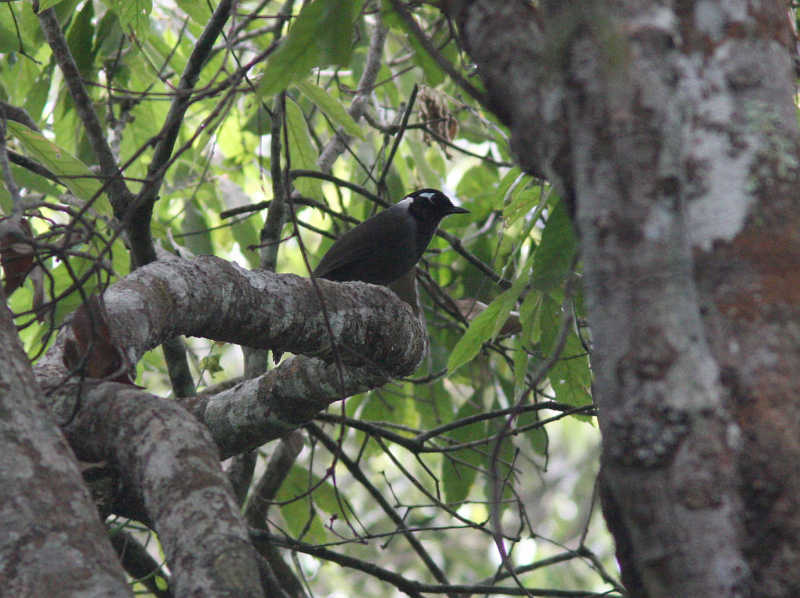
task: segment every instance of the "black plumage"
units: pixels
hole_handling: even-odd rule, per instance
[[[433,189],[421,189],[410,194],[393,206],[368,219],[344,234],[331,246],[314,271],[313,276],[336,281],[360,281],[382,285],[387,285],[399,279],[409,272],[419,260],[430,242],[441,220],[447,215],[469,212],[464,209],[454,205],[443,192]]]

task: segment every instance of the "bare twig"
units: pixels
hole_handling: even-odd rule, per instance
[[[233,0],[221,0],[210,20],[194,47],[181,78],[169,112],[162,128],[157,137],[158,143],[147,173],[148,182],[143,187],[137,199],[136,215],[131,219],[131,242],[137,265],[142,265],[156,259],[150,228],[153,205],[161,188],[171,154],[186,111],[191,102],[191,93],[214,43],[228,19],[233,5]]]
[[[420,28],[413,16],[409,13],[399,0],[389,0],[393,8],[403,20],[408,28],[420,44],[436,62],[443,71],[458,85],[467,93],[482,105],[487,106],[487,99],[485,95],[460,74],[450,62],[438,51],[430,40]]]
[[[382,54],[387,30],[378,17],[372,33],[366,59],[365,67],[358,84],[356,95],[348,109],[349,115],[357,122],[365,112],[381,63],[380,59]],[[324,172],[329,173],[335,161],[343,151],[350,138],[340,129],[323,149],[317,162],[317,166]]]
[[[39,22],[52,51],[53,55],[61,70],[67,87],[74,102],[76,111],[84,126],[88,139],[98,161],[103,176],[108,177],[108,188],[111,204],[118,219],[123,221],[133,201],[133,196],[125,182],[108,143],[101,124],[88,93],[83,83],[80,72],[70,51],[53,8],[39,12]]]

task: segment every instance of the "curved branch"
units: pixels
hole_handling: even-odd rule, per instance
[[[66,413],[70,420],[62,429],[79,458],[88,461],[106,460],[113,465],[121,477],[121,488],[114,510],[141,519],[156,530],[164,549],[174,585],[174,594],[180,596],[262,596],[257,557],[227,478],[220,466],[219,455],[207,430],[176,402],[151,395],[137,388],[112,382],[76,381],[61,386],[50,396],[59,412]]]
[[[108,289],[103,298],[112,340],[133,365],[147,350],[176,335],[181,334],[306,355],[286,360],[280,367],[214,395],[203,395],[185,400],[185,405],[207,425],[225,457],[263,444],[310,420],[316,413],[334,401],[383,385],[391,379],[412,373],[427,349],[427,337],[424,325],[389,289],[363,283],[336,283],[324,280],[315,281],[328,312],[330,329],[322,315],[320,299],[310,280],[287,274],[248,271],[218,258],[206,256],[191,260],[171,259],[158,261],[141,268]],[[63,362],[64,347],[72,332],[68,328],[35,368],[43,387],[54,387],[68,374]],[[334,364],[334,346],[339,352],[342,372]]]

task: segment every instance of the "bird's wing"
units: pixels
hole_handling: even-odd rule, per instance
[[[384,220],[388,211],[379,213],[371,219],[371,226],[365,226],[366,221],[347,232],[339,238],[324,256],[314,271],[314,276],[323,278],[333,274],[331,278],[336,279],[334,271],[355,263],[369,264],[381,256],[401,248],[405,240],[399,226],[382,226],[380,221]],[[375,229],[381,230],[381,234],[374,234]]]

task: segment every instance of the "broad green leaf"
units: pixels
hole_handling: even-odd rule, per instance
[[[111,11],[107,11],[100,20],[96,28],[94,52],[106,57],[112,57],[118,54],[120,47],[124,42],[125,34],[121,25],[120,20],[116,12]]]
[[[199,2],[196,0],[177,0],[178,4],[183,11],[191,17],[194,22],[203,25],[207,24],[212,14],[212,8],[207,2]]]
[[[477,468],[485,465],[486,459],[487,445],[480,445],[473,448],[468,448],[443,454],[442,461],[441,475],[446,503],[457,503],[466,499],[477,475]],[[447,437],[460,444],[486,437],[486,422],[482,421],[459,427],[447,433]],[[473,399],[465,402],[454,416],[453,421],[466,418],[482,412],[476,405],[480,398],[480,393],[475,393]]]
[[[422,46],[414,35],[409,32],[407,40],[414,51],[413,61],[423,70],[425,82],[432,87],[440,85],[444,80],[444,73],[436,62]]]
[[[39,12],[43,11],[56,5],[64,0],[40,0],[39,5]]]
[[[306,542],[319,542],[324,541],[326,535],[313,504],[313,495],[308,495],[309,491],[319,479],[306,469],[298,466],[292,466],[277,493],[275,498],[276,502],[282,503],[280,509],[291,533],[296,537],[300,536],[308,525],[308,529],[303,537]]]
[[[315,0],[305,4],[290,29],[287,37],[280,46],[269,58],[257,91],[257,97],[269,96],[284,90],[293,82],[304,78],[313,67],[325,65],[346,66],[352,52],[352,39],[354,4],[349,0]]]
[[[94,32],[94,27],[92,23],[94,16],[93,2],[86,2],[83,7],[74,18],[68,32],[67,39],[70,50],[81,73],[85,77],[90,78],[94,60],[94,56],[92,44],[92,40]]]
[[[558,359],[548,374],[549,380],[558,401],[575,406],[584,405],[591,402],[590,390],[591,386],[591,375],[588,356],[574,331],[570,330],[563,349]],[[540,311],[542,350],[545,356],[550,356],[555,349],[562,320],[564,316],[561,309],[561,305],[550,297],[545,295],[542,302]]]
[[[510,227],[520,219],[533,211],[531,218],[535,220],[544,208],[546,204],[547,195],[542,195],[542,186],[537,184],[533,184],[529,177],[524,177],[516,187],[511,190],[510,196],[503,207],[503,214],[504,224],[506,228]]]
[[[263,225],[263,218],[254,217],[250,217],[241,220],[231,227],[231,231],[235,240],[238,244],[241,252],[248,261],[250,268],[258,268],[260,264],[260,252],[251,248],[259,245],[260,241],[259,233],[261,225]]]
[[[456,188],[456,193],[459,198],[481,199],[485,198],[490,201],[481,202],[483,209],[481,212],[489,213],[487,211],[496,209],[498,177],[495,169],[482,165],[470,167],[462,176]],[[475,204],[471,204],[471,207],[475,206]]]
[[[539,309],[542,301],[542,295],[534,291],[530,291],[525,297],[520,308],[520,320],[522,327],[522,333],[521,337],[526,345],[529,345],[538,342],[541,334],[540,322],[538,316]]]
[[[308,80],[297,82],[298,89],[323,111],[334,123],[342,127],[348,135],[359,138],[363,140],[365,137],[361,129],[340,103],[331,97],[326,90]]]
[[[49,195],[56,198],[62,190],[49,180],[27,169],[11,164],[12,176],[19,187],[32,190]],[[5,185],[0,185],[0,206],[3,214],[9,214],[12,208],[10,196]]]
[[[292,169],[315,169],[318,154],[313,144],[302,110],[292,99],[286,97],[286,118],[288,139]],[[301,178],[296,181],[295,185],[301,193],[319,198],[321,197],[319,182],[311,178]]]
[[[413,403],[420,422],[420,426],[425,430],[442,424],[451,416],[454,410],[454,398],[452,394],[441,379],[423,386],[418,386],[414,391],[414,398]],[[421,370],[420,374],[424,376],[428,369]],[[443,347],[437,346],[441,353]]]
[[[511,189],[515,188],[525,180],[526,175],[523,174],[520,168],[516,166],[509,169],[499,182],[496,191],[498,199],[502,199],[504,202],[507,201]]]
[[[448,374],[452,374],[456,370],[473,359],[479,352],[484,342],[493,338],[498,334],[528,281],[527,273],[530,261],[529,259],[519,277],[513,282],[512,287],[497,297],[485,310],[472,320],[467,330],[454,348],[448,361]]]
[[[56,65],[51,57],[50,62],[41,70],[32,86],[26,95],[24,101],[24,107],[35,122],[39,121],[48,97],[53,73]]]
[[[537,248],[534,257],[532,277],[532,285],[539,290],[548,291],[560,286],[567,278],[577,246],[571,221],[566,208],[564,200],[559,200],[553,208],[547,220],[542,236],[541,242]]]
[[[15,121],[8,121],[8,131],[17,138],[30,156],[61,178],[63,182],[75,196],[87,201],[94,197],[101,185],[86,165],[68,152],[50,141],[40,134]],[[99,213],[110,214],[110,206],[104,197],[94,202],[93,206]]]
[[[11,28],[8,25],[5,21],[0,21],[0,52],[6,53],[18,50],[20,45],[16,32]]]
[[[105,4],[118,15],[122,27],[127,31],[128,27],[132,28],[136,34],[140,36],[144,34],[148,25],[149,16],[152,11],[152,0],[104,0]]]
[[[372,391],[360,414],[360,418],[366,421],[394,423],[409,427],[417,427],[419,416],[412,401],[413,389],[410,383],[404,384],[394,384],[383,389]]]
[[[591,404],[591,374],[587,355],[577,336],[570,331],[560,358],[549,372],[550,383],[556,395],[557,401],[576,406]]]

